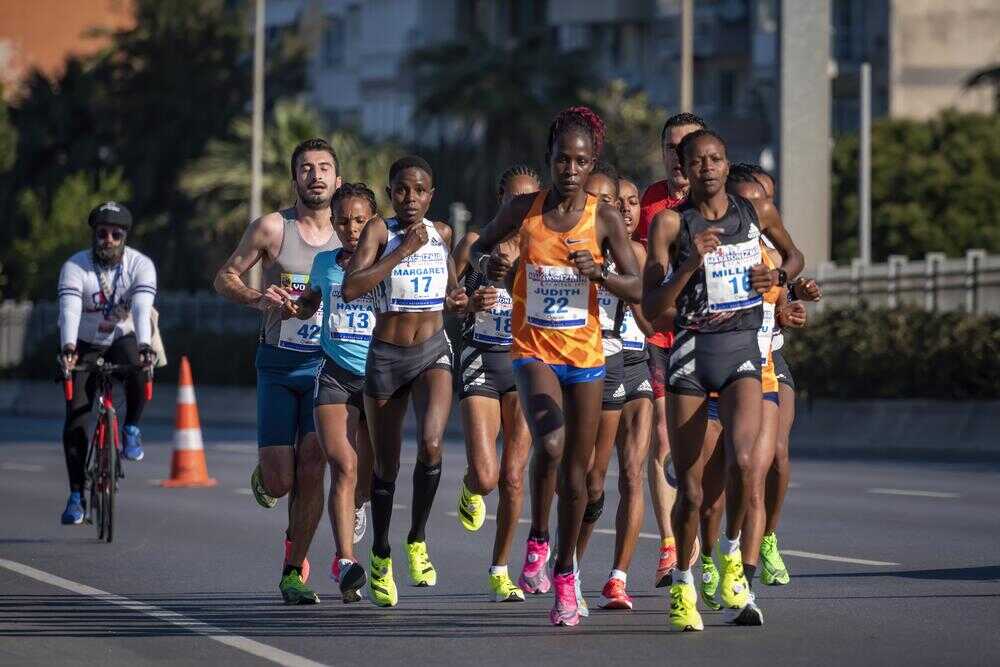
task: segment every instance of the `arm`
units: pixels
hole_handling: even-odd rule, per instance
[[[457,279],[461,280],[470,265],[470,253],[472,245],[479,238],[479,234],[475,232],[467,232],[459,241],[455,246],[451,255],[456,272]]]
[[[777,209],[771,202],[764,200],[750,200],[756,211],[762,232],[771,240],[782,257],[781,267],[787,274],[789,282],[799,275],[805,267],[805,262],[803,254],[795,245],[783,223],[780,214]],[[775,282],[777,279],[777,275],[775,270]]]
[[[387,276],[391,273],[392,269],[410,253],[404,251],[404,244],[400,244],[392,252],[385,255],[376,262],[376,258],[380,249],[388,243],[388,231],[385,222],[380,218],[366,224],[359,240],[358,246],[347,268],[342,289],[342,298],[346,301],[352,301],[371,291]]]
[[[642,285],[639,276],[639,265],[619,212],[614,207],[603,205],[598,207],[597,220],[598,241],[601,247],[610,246],[611,253],[615,261],[616,272],[603,275],[601,268],[595,264],[588,251],[571,252],[571,258],[576,262],[578,270],[592,280],[603,284],[606,289],[617,296],[631,303],[637,303],[641,300]]]
[[[294,314],[292,316],[296,318],[305,320],[309,319],[316,313],[322,302],[322,294],[320,290],[310,284],[310,287],[294,302],[293,307]]]
[[[530,210],[535,194],[517,196],[501,208],[493,220],[482,229],[479,236],[470,248],[470,264],[493,281],[503,281],[512,265],[510,259],[504,254],[498,251],[497,247],[501,241],[517,232],[523,220]],[[484,257],[489,257],[489,268],[484,266]]]
[[[640,330],[647,337],[653,335],[655,330],[651,323],[642,315],[642,310],[639,304],[630,304],[629,306]],[[646,251],[641,242],[632,240],[632,246],[639,266],[644,266],[646,259]]]
[[[77,340],[82,311],[83,281],[83,271],[79,265],[71,261],[67,261],[61,269],[58,286],[59,311],[60,347],[65,350],[68,346],[75,349]]]
[[[136,275],[132,281],[131,312],[137,342],[140,347],[149,345],[152,337],[152,311],[156,290],[157,278],[154,264],[147,258],[143,257],[136,265]]]
[[[283,222],[280,214],[271,213],[252,222],[244,233],[237,247],[217,273],[214,282],[214,287],[218,294],[234,302],[251,306],[260,310],[266,310],[280,306],[283,302],[280,288],[276,286],[269,287],[266,293],[247,286],[243,280],[242,275],[259,261],[269,255],[276,242],[280,243],[280,238],[283,232]],[[284,298],[290,298],[286,291]]]
[[[647,319],[654,321],[676,307],[676,299],[701,264],[683,267],[671,275],[669,280],[664,279],[670,273],[671,247],[680,233],[680,218],[674,211],[666,210],[656,215],[651,224],[647,241],[647,256],[643,273],[643,287],[642,312]]]

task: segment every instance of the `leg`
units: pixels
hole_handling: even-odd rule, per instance
[[[710,419],[707,424],[704,446],[708,457],[703,479],[703,502],[701,516],[701,554],[710,558],[720,535],[722,521],[724,514],[726,470],[725,448],[722,441],[723,431],[721,424],[718,420]]]
[[[83,493],[86,479],[86,463],[89,435],[89,416],[92,408],[96,386],[96,377],[92,377],[89,372],[73,372],[73,400],[66,403],[66,415],[62,438],[70,489],[71,493]],[[84,355],[80,354],[78,358],[84,362]]]
[[[618,433],[617,444],[619,467],[619,487],[620,498],[616,518],[616,536],[613,569],[628,572],[642,526],[644,511],[643,484],[644,468],[650,446],[651,435],[652,401],[646,397],[628,401],[624,408]]]
[[[558,530],[559,540],[554,572],[558,575],[572,572],[574,555],[588,501],[587,484],[587,473],[595,448],[601,417],[600,405],[603,388],[603,379],[567,385],[563,390],[564,414],[572,417],[564,420],[564,438],[558,470],[559,499],[558,506]]]
[[[359,412],[359,416],[355,431],[355,442],[357,458],[357,476],[358,482],[355,487],[354,503],[356,508],[360,508],[371,499],[371,482],[373,471],[373,450],[367,421],[363,412]]]
[[[137,370],[126,374],[122,378],[125,391],[126,403],[126,410],[124,426],[138,426],[139,421],[146,403],[145,392],[145,377],[141,371]],[[137,341],[134,334],[117,339],[110,347],[105,355],[109,362],[116,364],[128,364],[136,366],[140,364]]]
[[[794,422],[795,412],[795,390],[782,382],[779,386],[779,424],[778,428],[775,455],[767,478],[765,503],[767,515],[765,529],[765,534],[772,534],[776,532],[780,516],[790,479],[789,443],[791,428]]]
[[[330,467],[331,481],[329,494],[328,511],[338,557],[355,560],[353,545],[353,518],[355,506],[355,493],[358,477],[358,457],[354,443],[358,420],[358,410],[345,404],[328,404],[315,407],[315,416],[318,435]]]
[[[578,564],[582,560],[597,521],[603,509],[605,481],[622,413],[621,407],[617,409],[602,410],[598,425],[595,447],[586,477],[587,501],[579,536],[576,545],[576,556]]]
[[[405,388],[389,398],[380,399],[365,395],[364,400],[369,432],[373,450],[372,503],[373,553],[380,558],[388,558],[390,551],[388,535],[391,517],[396,478],[398,474],[402,435],[402,426],[409,397],[409,389]]]
[[[496,438],[500,431],[501,421],[501,405],[499,399],[481,395],[470,395],[463,399],[460,405],[465,441],[467,461],[467,468],[463,481],[466,487],[471,493],[482,496],[488,494],[497,487],[499,476],[499,466],[496,449]]]
[[[667,397],[654,398],[653,415],[652,444],[649,455],[648,468],[649,485],[653,510],[662,539],[672,538],[671,511],[676,499],[676,491],[666,480],[666,464],[671,451],[669,433],[667,426]]]
[[[564,425],[563,402],[561,386],[554,372],[543,363],[531,363],[515,368],[515,374],[522,410],[532,437],[533,451],[530,474],[531,494],[531,539],[549,541],[549,516],[556,483],[556,472],[563,453]]]
[[[690,563],[695,553],[695,543],[698,532],[700,514],[703,502],[702,480],[708,457],[703,447],[706,428],[706,396],[670,394],[668,398],[669,407],[668,420],[673,461],[678,482],[677,498],[672,511],[673,529],[677,539],[678,563]]]
[[[752,580],[752,571],[746,566],[751,565],[755,569],[759,559],[760,542],[763,535],[766,516],[764,504],[765,480],[774,458],[775,447],[778,425],[778,406],[771,401],[763,400],[761,410],[760,426],[751,456],[751,473],[748,487],[746,491],[746,517],[743,523],[741,545],[744,569],[748,571],[748,579]]]
[[[413,401],[418,433],[418,454],[413,477],[414,491],[410,530],[407,543],[424,542],[426,525],[440,480],[441,462],[441,444],[451,407],[452,391],[452,375],[450,369],[432,368],[423,372],[413,385]]]
[[[513,391],[503,395],[500,400],[500,407],[504,445],[500,466],[499,499],[497,514],[497,528],[493,552],[493,565],[499,566],[507,565],[510,549],[522,511],[523,499],[523,482],[531,447],[531,436],[523,414],[517,392]]]
[[[291,515],[290,536],[292,547],[289,564],[298,567],[306,557],[316,530],[321,520],[324,506],[324,482],[326,467],[326,457],[321,447],[316,432],[310,432],[303,437],[296,452],[295,461],[295,490],[294,501],[291,505]]]
[[[719,400],[720,419],[724,430],[724,440],[727,470],[726,509],[726,537],[733,541],[739,536],[747,511],[749,495],[753,486],[753,475],[752,454],[759,433],[761,420],[761,382],[754,378],[742,378],[733,382],[722,391]]]

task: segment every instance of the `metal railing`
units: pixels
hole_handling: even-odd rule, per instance
[[[817,308],[859,306],[863,303],[873,307],[894,308],[908,306],[934,311],[960,311],[975,314],[1000,313],[1000,255],[988,255],[984,250],[969,250],[963,258],[947,258],[941,253],[928,253],[922,261],[892,255],[886,263],[866,265],[857,260],[849,266],[839,266],[832,263],[821,264],[815,272],[807,270],[806,275],[815,276],[822,286],[824,297]],[[193,293],[162,292],[157,295],[156,306],[160,314],[160,328],[164,331],[186,330],[252,336],[257,332],[261,315],[255,310],[226,301],[213,292],[200,291]],[[41,343],[53,335],[58,325],[58,305],[55,301],[19,302],[9,300],[0,303],[0,368],[15,367]]]

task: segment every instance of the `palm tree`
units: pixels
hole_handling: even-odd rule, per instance
[[[539,33],[501,45],[491,44],[484,35],[474,34],[465,40],[412,51],[406,64],[414,70],[416,95],[415,118],[436,129],[435,133],[417,138],[417,143],[440,150],[439,162],[447,164],[443,180],[452,181],[481,220],[495,208],[495,178],[512,162],[527,162],[541,167],[547,126],[554,112],[579,100],[579,92],[590,80],[590,59],[574,52],[559,52],[545,33]]]
[[[967,90],[982,86],[989,86],[993,88],[994,98],[994,112],[1000,113],[1000,65],[995,64],[981,69],[975,72],[966,79],[964,86]]]

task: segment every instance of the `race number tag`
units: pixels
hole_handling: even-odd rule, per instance
[[[551,329],[576,329],[586,325],[588,313],[591,286],[589,280],[572,267],[550,266],[527,264],[525,268],[527,280],[526,298],[526,312],[528,323],[535,327]]]
[[[511,321],[512,299],[506,289],[496,286],[497,297],[496,302],[490,310],[477,312],[472,336],[474,342],[492,345],[512,345]]]
[[[772,339],[774,334],[775,322],[775,314],[776,308],[775,304],[763,302],[763,315],[762,324],[758,332],[758,343],[761,355],[762,363],[766,362],[768,355],[772,348]]]
[[[720,246],[716,251],[704,256],[704,266],[707,288],[709,312],[722,312],[746,309],[758,305],[762,300],[762,296],[751,288],[750,277],[750,268],[762,262],[761,246],[757,238],[740,243]]]
[[[443,310],[447,288],[448,272],[446,255],[435,250],[428,243],[420,250],[407,258],[393,269],[391,276],[390,310],[411,312]]]
[[[619,298],[604,287],[602,286],[598,288],[597,295],[598,311],[600,326],[603,331],[610,331],[614,330],[616,322],[615,321],[619,302]],[[615,267],[613,261],[608,261],[608,270],[613,273]]]
[[[323,317],[321,305],[315,314],[307,320],[292,318],[282,321],[279,334],[278,347],[303,352],[311,352],[317,350],[320,344],[320,336]],[[309,276],[305,274],[281,273],[280,286],[291,294],[294,300],[304,293],[309,283]]]
[[[624,350],[641,351],[645,348],[646,341],[645,336],[639,327],[631,308],[626,308],[623,319],[621,333],[622,342]]]
[[[374,301],[371,294],[366,294],[349,303],[345,303],[341,296],[341,285],[332,285],[330,295],[331,311],[329,315],[327,324],[331,338],[335,340],[357,342],[370,342],[375,325]]]

